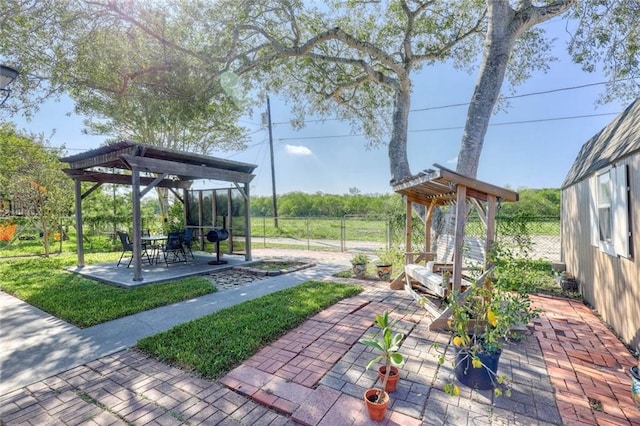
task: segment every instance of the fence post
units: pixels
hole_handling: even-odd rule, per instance
[[[345,218],[344,214],[341,218],[340,227],[340,242],[341,252],[345,252],[345,240],[346,236],[345,225]]]
[[[266,217],[263,216],[263,245],[265,249],[267,247],[266,242]]]

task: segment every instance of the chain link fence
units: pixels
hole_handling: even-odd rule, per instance
[[[405,215],[390,216],[357,216],[349,215],[341,217],[277,217],[277,228],[273,217],[252,217],[251,222],[251,231],[252,243],[255,248],[272,248],[276,247],[312,250],[375,253],[389,247],[403,247],[405,236]],[[526,254],[529,258],[556,261],[560,259],[560,217],[523,217],[515,218],[497,217],[497,230],[498,240],[506,243],[511,247],[518,247],[520,255]],[[42,254],[42,234],[38,232],[35,222],[23,222],[11,231],[10,224],[16,222],[8,218],[0,218],[0,228],[5,232],[0,232],[0,256],[9,256],[13,253],[38,255]],[[112,224],[85,224],[85,248],[103,249],[117,248]],[[66,249],[75,250],[75,227],[74,218],[65,218],[60,222],[69,240],[65,241]],[[418,219],[414,219],[412,242],[416,250],[424,250],[424,225]],[[479,220],[471,218],[468,222],[466,230],[467,235],[481,237],[485,233]],[[244,230],[238,228],[235,237],[241,239],[244,235]],[[58,242],[60,235],[55,234],[49,237]]]
[[[402,246],[405,238],[405,219],[401,214],[397,217],[379,216],[354,216],[350,215],[339,218],[315,217],[279,217],[277,229],[272,217],[252,217],[252,239],[254,247],[281,247],[352,252],[372,252],[393,246]],[[497,217],[497,230],[498,240],[518,249],[517,253],[536,259],[555,261],[560,260],[560,217],[521,217],[515,218]],[[424,224],[414,219],[412,242],[419,250],[424,249]],[[466,229],[467,235],[484,236],[480,220],[470,219]]]

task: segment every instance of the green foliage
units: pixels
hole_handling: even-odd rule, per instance
[[[203,377],[215,379],[221,376],[268,344],[321,310],[345,298],[361,293],[362,287],[327,282],[309,281],[298,286],[245,302],[173,328],[166,332],[142,339],[138,343],[139,348],[165,362],[190,370],[194,370]]]
[[[524,293],[533,293],[551,279],[551,262],[540,260],[534,260],[529,258],[527,250],[521,250],[511,247],[507,244],[503,243],[496,243],[490,256],[495,267],[494,278],[494,283],[498,286],[506,290],[516,291]]]
[[[561,195],[561,190],[557,188],[544,188],[540,189],[518,188],[519,200],[515,202],[506,203],[502,203],[500,207],[499,215],[504,218],[521,216],[528,217],[560,217]]]
[[[4,199],[8,199],[17,205],[22,205],[28,212],[44,235],[53,235],[59,228],[61,217],[67,215],[71,211],[73,204],[72,180],[66,176],[62,170],[63,166],[59,160],[60,150],[47,146],[40,136],[18,133],[12,125],[5,124],[0,127],[0,150],[3,154],[3,166],[0,170],[0,196]],[[50,248],[50,238],[43,238],[45,256],[49,256]]]
[[[488,371],[495,387],[494,392],[497,397],[504,391],[497,384],[505,385],[509,396],[510,388],[506,375],[496,375],[485,365],[480,356],[482,354],[494,354],[501,351],[505,343],[513,337],[514,328],[522,327],[538,316],[539,311],[532,308],[528,295],[505,290],[496,285],[491,286],[479,284],[473,286],[464,296],[459,293],[452,293],[448,299],[448,306],[451,312],[449,325],[452,333],[452,344],[465,355],[460,362],[471,361],[472,368],[483,368]],[[455,383],[451,382],[445,385],[445,391],[451,395],[456,395],[460,392]],[[444,363],[444,355],[440,355],[438,363]],[[455,368],[457,362],[454,358],[453,367]]]
[[[364,253],[355,253],[350,260],[351,264],[354,265],[364,265],[368,264],[370,259],[368,255]]]
[[[48,313],[80,327],[88,327],[125,316],[210,293],[215,292],[216,288],[212,283],[201,277],[186,278],[178,281],[149,285],[128,289],[103,284],[63,270],[63,267],[75,265],[76,257],[70,254],[56,257],[7,260],[0,263],[1,289]],[[100,262],[117,260],[118,254],[109,254],[93,255],[89,254],[85,256],[86,263]]]
[[[397,194],[345,194],[341,195],[320,193],[310,194],[299,192],[292,192],[278,196],[278,215],[282,217],[342,217],[346,215],[379,215],[383,216],[402,208],[402,198]],[[265,217],[273,216],[273,202],[271,196],[254,196],[251,200],[251,206],[252,216]]]

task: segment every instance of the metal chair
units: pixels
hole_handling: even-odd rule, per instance
[[[116,266],[119,266],[126,252],[131,252],[131,257],[127,266],[127,269],[131,265],[133,258],[133,249],[134,251],[133,245],[129,237],[128,233],[121,231],[117,231],[117,233],[121,242],[122,248],[122,253],[120,258]],[[147,261],[151,264],[151,261],[146,245],[141,245],[141,256],[143,255],[147,257]]]
[[[168,266],[171,261],[171,263],[182,262],[182,261],[187,262],[186,255],[184,251],[181,233],[177,232],[169,232],[165,245],[160,247],[160,251],[162,251],[166,266]],[[171,257],[171,260],[168,258]]]
[[[185,253],[185,257],[187,251],[191,256],[193,260],[195,260],[195,256],[193,254],[191,246],[192,245],[193,235],[193,229],[189,228],[186,228],[183,232],[182,238],[183,237],[182,241],[183,249]]]

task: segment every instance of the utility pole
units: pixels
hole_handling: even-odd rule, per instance
[[[277,230],[278,226],[278,214],[277,205],[276,186],[275,177],[274,154],[273,146],[272,127],[271,115],[270,106],[270,100],[267,95],[267,122],[269,134],[270,155],[271,163],[272,190],[273,207],[274,219],[274,226]]]

